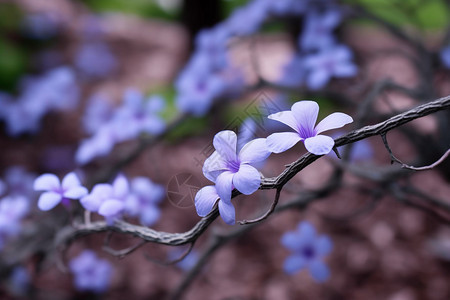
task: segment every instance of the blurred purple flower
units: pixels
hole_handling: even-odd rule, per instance
[[[83,121],[83,127],[86,132],[90,134],[95,134],[103,125],[107,123],[112,119],[114,108],[110,99],[104,95],[100,94],[95,94],[89,98],[82,121]]]
[[[30,285],[30,281],[31,281],[30,275],[28,271],[25,267],[21,266],[16,266],[12,271],[9,278],[9,289],[14,296],[20,297],[24,297],[26,294]]]
[[[303,83],[305,79],[305,65],[302,57],[297,56],[293,56],[293,57],[287,64],[283,66],[282,75],[278,82],[280,85],[290,87],[300,87]]]
[[[116,70],[118,66],[118,62],[115,56],[107,44],[100,42],[89,42],[81,45],[75,57],[74,63],[76,67],[82,74],[84,76],[89,79],[99,79],[104,78],[109,76]]]
[[[127,179],[122,175],[118,175],[112,184],[96,184],[90,194],[87,195],[80,199],[80,202],[84,208],[90,211],[95,212],[105,217],[106,221],[111,224],[112,224],[115,219],[119,218],[124,211],[126,200],[129,195],[129,185]]]
[[[332,76],[340,78],[345,77],[351,77],[356,75],[358,70],[357,66],[352,61],[352,52],[348,47],[341,45],[338,45],[326,48],[315,54],[311,54],[304,57],[304,63],[307,73],[307,77],[306,82],[308,87],[314,90],[320,89],[328,83]]]
[[[157,204],[161,202],[165,194],[165,190],[163,186],[154,183],[149,179],[145,177],[136,177],[131,180],[131,192],[125,202],[125,213],[133,217],[139,217],[141,224],[147,226],[151,226],[160,218],[160,210],[157,205]]]
[[[305,0],[280,0],[276,1],[268,0],[259,0],[259,2],[263,3],[265,2],[270,3],[269,6],[271,13],[281,16],[286,15],[295,15],[299,14],[304,13],[308,6],[309,1]]]
[[[96,293],[103,293],[110,287],[113,270],[111,264],[106,260],[97,257],[97,256],[92,250],[85,250],[80,254],[69,262],[69,267],[74,276],[74,284],[76,289],[80,291],[88,291]]]
[[[299,45],[300,49],[307,51],[312,50],[318,50],[325,49],[329,47],[335,43],[335,39],[333,35],[333,31],[339,24],[341,20],[342,15],[339,10],[334,9],[319,13],[314,11],[307,14],[304,23],[304,29],[299,38]]]
[[[22,26],[25,34],[30,38],[39,40],[43,40],[50,39],[56,36],[60,32],[62,23],[62,18],[57,14],[49,12],[41,12],[43,13],[38,13],[26,15],[23,21]]]
[[[0,179],[0,196],[1,196],[6,193],[7,189],[6,183]]]
[[[354,121],[349,115],[338,112],[330,114],[315,126],[319,110],[318,104],[313,101],[299,101],[294,104],[290,111],[284,111],[270,115],[269,119],[275,120],[285,124],[295,130],[295,132],[274,133],[267,137],[267,146],[269,150],[275,153],[281,153],[291,148],[300,141],[304,141],[305,146],[308,151],[316,155],[321,155],[328,154],[332,149],[334,145],[334,141],[331,137],[319,134],[325,131],[341,127]]]
[[[61,202],[65,205],[70,205],[69,199],[80,199],[88,193],[87,189],[83,186],[81,184],[77,176],[74,172],[66,174],[61,183],[57,176],[53,174],[47,173],[40,176],[34,181],[34,189],[37,191],[45,191],[40,197],[38,203],[39,209],[46,211],[51,209]]]
[[[195,249],[191,249],[191,251],[180,261],[176,263],[176,266],[182,270],[182,271],[186,272],[192,269],[197,263],[199,258],[199,254]],[[169,260],[173,261],[174,260],[178,260],[185,253],[186,249],[181,248],[178,248],[174,249],[168,253]]]
[[[351,145],[345,145],[339,148],[341,155],[345,155],[346,152],[350,150],[349,161],[352,162],[360,162],[372,160],[374,156],[374,150],[368,140],[364,139],[356,142]],[[335,139],[343,135],[343,132],[337,132],[331,136]],[[337,156],[332,156],[333,158],[337,158]]]
[[[445,46],[447,47],[442,48],[442,50],[440,52],[440,57],[443,63],[446,68],[450,69],[450,45]]]
[[[219,25],[229,31],[231,35],[236,35],[240,36],[252,34],[259,30],[262,25],[269,14],[270,4],[268,1],[260,1],[252,1],[247,5],[237,9],[231,14],[226,21]]]
[[[282,236],[281,243],[288,249],[294,253],[286,259],[284,263],[284,269],[286,273],[293,274],[303,269],[308,269],[312,277],[319,282],[324,282],[329,278],[330,274],[328,267],[323,263],[322,259],[331,252],[333,246],[331,241],[326,235],[317,236],[314,227],[309,222],[305,221],[299,224],[296,231],[291,231],[286,233]]]
[[[29,201],[23,196],[15,195],[17,196],[7,196],[0,200],[0,249],[2,249],[7,241],[11,238],[18,235],[21,229],[21,221],[27,214],[30,208],[29,205]]]
[[[12,196],[17,195],[21,195],[30,198],[34,196],[35,192],[33,186],[35,178],[36,180],[36,175],[27,171],[21,166],[12,166],[5,171],[4,176],[4,180],[7,187],[8,194]]]

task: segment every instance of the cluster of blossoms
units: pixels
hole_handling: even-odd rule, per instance
[[[98,95],[94,95],[90,100],[83,119],[84,127],[91,136],[83,141],[77,151],[75,159],[80,164],[86,164],[96,157],[108,154],[113,148],[115,144],[134,139],[143,133],[150,134],[160,134],[166,127],[164,120],[157,115],[165,108],[165,100],[159,96],[154,95],[147,98],[140,92],[134,89],[128,89],[124,94],[122,104],[115,109],[104,96]]]
[[[101,79],[110,76],[118,67],[118,61],[108,44],[104,42],[104,28],[102,27],[101,20],[94,16],[90,16],[84,19],[82,30],[82,42],[75,55],[74,61],[74,65],[84,79]]]
[[[20,95],[15,99],[11,95],[4,93],[0,93],[0,120],[3,120],[6,124],[7,133],[12,136],[17,136],[24,133],[35,133],[39,130],[41,120],[49,111],[67,111],[73,109],[78,105],[79,95],[79,91],[74,72],[68,67],[60,67],[49,71],[42,76],[38,77],[27,77],[23,79],[20,85],[21,89]]]
[[[227,48],[228,40],[235,36],[243,36],[255,33],[268,18],[286,15],[295,15],[303,12],[308,1],[284,0],[275,1],[261,0],[254,0],[247,5],[237,10],[225,21],[210,29],[201,31],[195,39],[195,52],[175,83],[177,94],[176,103],[179,110],[197,115],[204,115],[210,108],[214,100],[237,93],[243,88],[244,81],[240,70],[232,66]]]
[[[27,216],[30,210],[30,206],[34,193],[32,186],[35,176],[27,172],[22,167],[12,167],[5,172],[3,180],[0,180],[0,196],[3,196],[0,200],[0,250],[4,247],[6,242],[20,233],[22,220]]]
[[[273,133],[266,138],[258,138],[246,143],[242,148],[238,148],[237,137],[235,133],[228,130],[217,133],[213,140],[215,151],[203,164],[203,173],[206,178],[215,183],[215,185],[207,186],[200,189],[195,198],[195,204],[198,215],[204,217],[210,212],[216,203],[218,203],[219,212],[223,220],[228,224],[235,224],[235,210],[231,200],[232,191],[235,187],[241,194],[250,195],[260,188],[261,176],[256,167],[272,153],[280,153],[289,149],[302,140],[307,150],[316,155],[324,155],[329,153],[334,146],[334,139],[320,133],[333,129],[340,128],[354,120],[349,115],[338,112],[329,115],[316,125],[319,107],[315,101],[300,101],[292,105],[291,111],[284,111],[269,115],[269,119],[278,121],[292,128],[294,132]]]
[[[256,33],[267,20],[287,16],[303,16],[303,31],[300,35],[298,41],[299,52],[285,68],[284,74],[279,83],[290,86],[297,86],[306,82],[307,86],[312,89],[318,89],[324,86],[333,77],[350,77],[356,75],[357,67],[352,61],[352,53],[348,47],[338,44],[333,35],[334,30],[342,20],[342,13],[333,1],[310,1],[282,0],[278,1],[260,0],[253,0],[245,6],[234,11],[228,19],[214,27],[200,32],[196,38],[195,47],[195,52],[175,83],[177,94],[176,103],[179,110],[197,115],[203,115],[208,111],[214,100],[222,98],[232,93],[238,93],[243,87],[243,79],[239,69],[232,66],[227,48],[230,38],[237,36],[244,36]]]
[[[110,223],[123,215],[138,218],[142,225],[151,226],[159,219],[160,211],[157,205],[164,197],[165,191],[163,187],[154,183],[150,179],[143,177],[137,177],[131,180],[130,184],[123,174],[118,176],[112,184],[103,183],[95,185],[90,193],[82,184],[75,173],[71,172],[65,176],[61,182],[55,174],[44,174],[38,177],[34,182],[34,189],[38,191],[43,191],[38,202],[38,206],[41,210],[46,211],[52,209],[60,203],[66,206],[70,206],[70,200],[79,200],[81,204],[86,210],[100,214]]]
[[[110,286],[113,273],[113,269],[110,263],[106,260],[97,257],[97,256],[92,250],[85,250],[80,254],[71,260],[69,264],[70,270],[74,276],[74,285],[77,290],[83,292],[104,293]]]
[[[298,225],[297,230],[288,232],[283,235],[281,241],[282,245],[293,253],[284,261],[284,269],[286,273],[293,274],[303,269],[308,269],[312,277],[318,282],[322,282],[328,279],[330,274],[328,267],[323,263],[322,259],[331,252],[333,246],[331,240],[325,235],[317,236],[315,229],[309,222],[304,221]]]
[[[351,50],[346,46],[338,43],[333,35],[333,32],[341,22],[343,18],[343,14],[339,7],[331,1],[327,1],[329,2],[324,8],[316,7],[306,10],[303,20],[303,29],[298,38],[298,47],[299,51],[285,67],[284,74],[280,80],[280,84],[288,86],[299,86],[305,83],[311,90],[317,90],[323,87],[329,82],[332,77],[342,78],[355,76],[358,70],[357,66],[352,62],[353,56]]]

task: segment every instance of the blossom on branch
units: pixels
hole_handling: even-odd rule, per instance
[[[274,133],[267,137],[267,148],[274,153],[281,153],[291,148],[300,141],[303,141],[307,150],[316,155],[321,155],[328,154],[332,149],[334,145],[334,141],[331,137],[319,134],[328,130],[339,128],[354,121],[351,117],[345,113],[337,112],[331,114],[325,118],[315,126],[319,111],[319,107],[317,103],[313,101],[299,101],[292,106],[290,111],[284,111],[269,115],[269,119],[275,120],[285,124],[295,130],[295,132],[290,132]]]
[[[316,281],[321,282],[327,280],[330,274],[328,267],[322,261],[323,257],[330,253],[332,249],[332,242],[326,235],[319,236],[316,234],[315,229],[309,222],[305,221],[299,224],[296,231],[291,231],[286,233],[282,236],[281,243],[288,249],[293,252],[284,262],[284,269],[286,273],[293,274],[303,269],[308,269],[311,275]]]
[[[47,173],[40,176],[34,181],[34,190],[39,191],[46,191],[39,197],[38,204],[39,209],[46,211],[51,209],[61,202],[65,205],[70,205],[69,199],[79,199],[88,193],[87,189],[83,186],[81,184],[77,176],[73,171],[65,176],[61,183],[57,176],[53,174]]]

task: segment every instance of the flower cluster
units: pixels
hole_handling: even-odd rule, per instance
[[[83,187],[75,173],[71,172],[65,176],[61,182],[56,175],[48,173],[40,175],[34,182],[34,189],[37,191],[43,191],[39,198],[38,205],[39,209],[45,211],[51,210],[61,202],[64,206],[70,206],[70,200],[79,200],[81,204],[86,210],[100,214],[110,223],[123,215],[138,218],[142,225],[151,226],[159,219],[160,211],[157,205],[164,197],[165,191],[162,186],[154,183],[149,179],[145,177],[137,177],[132,179],[130,184],[125,176],[119,174],[112,184],[104,183],[96,184],[90,193],[87,188]]]
[[[88,132],[93,134],[90,138],[84,139],[78,149],[75,158],[78,164],[86,164],[96,157],[108,154],[113,148],[115,144],[134,139],[138,137],[141,133],[152,134],[160,134],[165,128],[165,121],[157,115],[165,108],[165,100],[159,96],[154,95],[147,98],[140,92],[134,89],[129,89],[124,93],[122,105],[114,109],[103,96],[96,95],[90,100],[84,119],[83,117],[84,125]]]
[[[203,164],[203,173],[206,178],[215,183],[215,186],[207,186],[200,189],[195,198],[195,204],[198,215],[204,217],[213,209],[214,205],[218,203],[219,212],[223,220],[228,224],[235,224],[235,209],[231,201],[232,190],[236,188],[241,194],[249,195],[255,192],[260,186],[261,176],[256,167],[272,153],[280,153],[289,149],[302,140],[307,150],[316,155],[324,155],[329,153],[334,146],[333,138],[319,134],[325,131],[342,127],[354,120],[348,115],[340,112],[331,114],[315,125],[319,110],[318,104],[313,101],[299,101],[293,105],[290,111],[284,111],[269,115],[268,118],[285,124],[292,128],[295,132],[274,133],[266,138],[257,138],[246,143],[242,148],[238,148],[238,138],[234,132],[227,130],[217,133],[213,140],[215,151]]]
[[[207,112],[215,100],[240,91],[243,87],[243,81],[241,70],[231,64],[227,47],[230,37],[248,35],[256,32],[267,19],[278,16],[300,14],[305,10],[307,1],[287,0],[272,1],[268,0],[254,0],[247,5],[237,10],[225,21],[210,29],[201,31],[196,38],[195,45],[195,52],[192,57],[179,76],[175,84],[177,92],[176,104],[180,111],[194,114],[198,116],[203,115]]]
[[[356,65],[352,61],[353,58],[351,50],[346,46],[338,43],[333,35],[333,32],[341,22],[343,18],[343,14],[339,7],[331,2],[323,9],[316,8],[312,5],[309,9],[305,11],[303,26],[303,30],[299,36],[298,41],[298,47],[299,51],[284,68],[284,74],[280,80],[280,84],[288,86],[299,86],[305,83],[311,90],[317,90],[323,87],[329,82],[332,77],[342,78],[355,76],[358,70]]]
[[[284,261],[284,269],[286,273],[293,274],[303,269],[308,269],[311,275],[316,281],[321,282],[327,280],[330,274],[328,267],[323,263],[322,259],[332,251],[332,242],[326,235],[317,236],[315,229],[309,222],[304,221],[298,225],[297,230],[288,232],[282,236],[281,243],[293,253]]]
[[[22,80],[21,87],[21,92],[18,98],[14,99],[11,95],[4,93],[0,94],[0,120],[3,120],[6,124],[7,133],[12,136],[17,136],[24,133],[35,133],[39,130],[41,119],[50,111],[66,111],[74,108],[78,105],[79,91],[74,72],[69,67],[60,67],[50,71],[39,77],[29,77]]]
[[[142,225],[151,226],[159,219],[160,213],[159,209],[157,205],[164,197],[165,191],[163,187],[154,183],[150,179],[143,177],[137,177],[131,180],[130,185],[124,175],[119,175],[111,184],[101,183],[94,186],[91,192],[80,200],[83,207],[89,211],[98,213],[104,217],[110,223],[124,215],[139,218]]]
[[[3,196],[0,200],[0,250],[4,247],[6,242],[20,233],[22,220],[28,215],[30,208],[30,204],[34,194],[32,187],[35,176],[17,165],[8,169],[4,174],[3,181],[0,179],[0,196]]]
[[[110,263],[106,260],[98,258],[94,252],[90,250],[85,250],[80,254],[71,260],[69,264],[70,270],[74,276],[74,285],[77,290],[98,293],[104,293],[110,286],[113,273],[113,269]]]

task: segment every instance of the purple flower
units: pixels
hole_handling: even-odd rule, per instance
[[[76,67],[85,77],[93,79],[104,78],[108,76],[117,69],[118,62],[115,56],[110,49],[107,44],[100,42],[90,42],[82,45],[78,51],[76,55],[74,63]]]
[[[26,296],[27,291],[29,287],[31,280],[30,275],[28,271],[25,267],[21,266],[16,266],[12,271],[9,278],[9,288],[12,294],[17,297],[22,297]]]
[[[141,224],[148,226],[152,225],[160,218],[160,211],[157,205],[164,198],[165,190],[161,185],[153,183],[151,180],[145,177],[137,177],[131,180],[131,192],[125,202],[125,213],[133,217],[139,217]]]
[[[326,281],[329,277],[330,273],[328,268],[322,261],[323,257],[330,253],[332,249],[332,241],[326,236],[317,236],[314,227],[308,222],[304,221],[299,224],[296,231],[291,231],[286,233],[282,236],[281,243],[288,249],[294,253],[284,261],[284,269],[286,273],[293,274],[303,269],[308,269],[311,275],[316,281],[321,282]]]
[[[44,13],[40,13],[32,14],[25,16],[24,20],[22,25],[25,33],[29,38],[41,40],[49,39],[54,37],[60,32],[62,23],[62,18],[60,15],[53,13],[48,12]]]
[[[29,210],[29,201],[23,196],[15,195],[17,196],[8,196],[0,200],[0,249],[2,249],[7,241],[11,238],[18,235],[21,229],[21,220],[25,217]]]
[[[186,272],[190,270],[197,264],[199,257],[199,253],[194,249],[192,249],[182,260],[176,263],[176,266],[182,270]],[[177,248],[172,251],[171,250],[168,254],[169,259],[173,261],[178,259],[185,253],[186,249],[181,248]]]
[[[69,203],[68,199],[79,199],[87,194],[87,189],[83,186],[81,184],[77,176],[74,172],[66,174],[61,183],[56,175],[47,173],[40,176],[34,181],[34,189],[37,191],[45,191],[40,197],[38,202],[38,206],[40,210],[46,211],[51,209],[61,202],[66,205],[70,204]]]
[[[103,293],[109,288],[113,271],[111,264],[106,260],[98,258],[94,252],[90,250],[84,250],[81,254],[71,260],[69,264],[69,267],[74,276],[74,284],[77,290],[82,291],[88,291],[98,293]]]
[[[304,29],[302,33],[299,38],[299,45],[302,50],[315,50],[324,49],[331,46],[335,41],[334,37],[332,33],[341,20],[341,12],[338,10],[329,10],[322,13],[312,12],[307,14],[305,20],[304,25]]]
[[[33,184],[36,177],[36,175],[32,173],[26,171],[23,167],[19,166],[12,166],[5,171],[4,176],[4,182],[6,186],[8,194],[13,196],[16,195],[21,195],[30,198],[34,196],[35,192],[33,188]]]
[[[209,186],[203,188],[196,194],[195,203],[198,215],[203,217],[209,213],[219,197],[221,199],[218,203],[221,216],[227,224],[234,224],[235,220],[235,209],[231,202],[231,192],[235,188],[242,193],[248,195],[253,193],[259,188],[261,180],[261,175],[254,165],[265,160],[271,154],[267,149],[265,139],[259,138],[246,143],[237,155],[237,137],[234,132],[228,130],[219,132],[215,136],[213,142],[216,151],[205,161],[203,168],[203,175],[217,185]]]
[[[351,77],[356,75],[358,70],[357,66],[352,61],[352,52],[348,47],[341,45],[326,48],[315,54],[308,55],[304,59],[305,68],[307,72],[307,80],[306,80],[308,87],[314,90],[320,89],[328,83],[332,76],[340,78],[345,77]]]
[[[440,52],[440,57],[445,67],[450,69],[450,45],[445,46],[447,47],[442,48],[442,50]]]
[[[110,99],[104,95],[100,94],[95,94],[89,98],[88,102],[83,118],[83,127],[87,133],[92,134],[96,133],[104,124],[110,121],[113,115],[114,109]]]
[[[292,106],[291,111],[284,111],[270,115],[269,119],[275,120],[285,124],[295,130],[295,132],[274,133],[267,137],[267,147],[274,153],[281,153],[291,148],[300,141],[303,141],[307,150],[316,155],[321,155],[328,154],[332,149],[334,145],[334,141],[331,137],[319,134],[325,131],[341,127],[354,121],[349,115],[338,112],[330,114],[315,126],[319,110],[318,104],[313,101],[299,101]]]
[[[108,223],[111,223],[124,212],[126,199],[129,195],[129,187],[127,179],[122,175],[118,175],[112,184],[96,184],[90,194],[87,195],[81,198],[80,202],[84,208],[92,212],[96,212],[105,217]]]
[[[282,75],[278,82],[282,86],[294,87],[298,87],[302,85],[305,79],[305,67],[304,63],[303,58],[298,56],[294,56],[287,64],[283,66]]]

